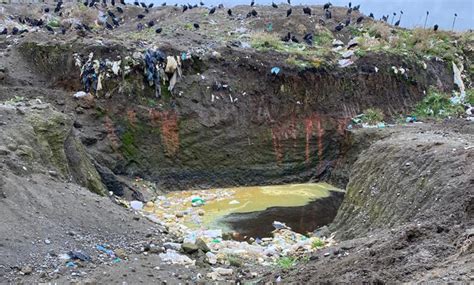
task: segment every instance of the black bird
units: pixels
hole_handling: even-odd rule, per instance
[[[155,5],[152,3],[150,3],[148,6],[149,10],[150,9]]]
[[[142,7],[143,8],[147,8],[147,6],[144,2],[140,2],[140,4]]]
[[[113,26],[107,22],[106,23],[106,28],[110,30],[113,30]]]
[[[63,27],[61,27],[61,34],[64,35],[66,34],[66,29]]]
[[[19,31],[19,35],[23,35],[21,34],[25,33],[29,31],[27,29],[23,29]]]
[[[345,26],[349,26],[351,21],[351,20],[349,17],[347,20],[346,18],[345,25]]]
[[[400,23],[400,20],[396,21],[394,25],[398,27]]]
[[[115,26],[119,26],[119,22],[116,18],[112,18],[112,21]]]
[[[278,8],[278,5],[273,2],[272,3],[272,7],[274,8]]]
[[[388,16],[384,16],[386,15],[382,16],[382,21],[387,22],[388,20]]]
[[[53,28],[48,25],[45,26],[45,27],[50,33],[54,34],[54,32]]]
[[[303,38],[303,39],[308,45],[312,46],[313,44],[313,34],[311,33],[306,34]]]
[[[138,14],[137,17],[138,19],[142,19],[146,16],[142,14]]]
[[[199,6],[196,4],[192,6],[194,7],[192,8],[197,8]]]
[[[299,43],[299,40],[293,35],[291,38],[292,42],[297,43]]]
[[[12,30],[12,35],[17,35],[19,31],[20,30],[16,27],[15,26]]]
[[[114,6],[115,6],[116,2],[115,4],[115,0],[111,0],[111,5]]]
[[[327,10],[325,10],[325,15],[326,19],[331,19],[332,18],[332,14],[331,11]]]
[[[354,12],[355,11],[359,11],[360,9],[360,4],[358,5],[353,7]]]
[[[87,1],[83,2],[83,5],[86,7],[90,6],[89,5],[89,3],[90,2]]]
[[[107,6],[107,0],[103,0],[103,5],[106,6]]]
[[[303,9],[303,13],[308,15],[311,16],[311,8],[308,7],[304,7]]]
[[[200,6],[204,6],[205,5],[201,0],[200,2]]]
[[[94,6],[95,2],[96,1],[91,1],[90,3],[89,1],[89,6],[90,8]]]
[[[365,17],[361,16],[359,17],[358,17],[356,21],[358,24],[362,22],[364,18]]]
[[[183,12],[185,12],[188,8],[188,6],[187,5],[183,5],[182,13]]]
[[[369,15],[370,18],[374,19],[374,15],[375,14],[371,13]]]
[[[199,29],[200,27],[198,23],[194,23],[193,25],[195,29]]]
[[[329,9],[332,5],[329,1],[328,3],[324,4],[323,9],[325,10]]]
[[[227,14],[230,16],[232,16],[232,10],[230,9],[228,9]]]
[[[148,8],[146,8],[144,9],[145,13],[149,13],[149,12]]]
[[[167,5],[166,2],[164,2],[160,5],[162,6],[163,6],[163,7]]]
[[[286,14],[288,18],[292,13],[292,8],[291,8],[289,9],[288,9]]]
[[[281,40],[285,42],[289,42],[291,39],[291,33],[289,32],[288,31],[287,35],[284,36]]]
[[[349,2],[348,7],[351,8],[352,4],[353,3]]]
[[[348,15],[352,13],[352,8],[349,8],[347,11],[347,13]]]
[[[251,15],[255,17],[259,16],[258,15],[257,11],[254,9],[251,11]]]
[[[140,3],[138,1],[134,1],[134,5],[136,6],[140,6]]]
[[[252,0],[250,6],[253,7],[255,3],[254,0]]]
[[[123,13],[124,12],[122,8],[120,7],[116,7],[116,8],[119,13]]]
[[[160,27],[156,29],[155,32],[156,33],[158,34],[162,32],[162,28]]]
[[[323,19],[319,19],[318,22],[320,25],[325,26],[325,21]]]
[[[91,26],[90,28],[86,23],[85,25],[83,22],[82,26],[86,31],[91,32],[92,32]]]
[[[214,7],[210,9],[209,14],[214,14],[216,10],[216,8]]]
[[[108,10],[107,13],[110,17],[115,18],[116,17],[114,13],[112,11]]]
[[[7,27],[6,29],[5,27],[0,33],[0,35],[7,35],[8,31]]]
[[[150,27],[153,27],[155,23],[153,20],[151,20],[148,22],[148,26]]]
[[[126,5],[126,4],[125,0],[120,0],[120,4],[125,5]]]
[[[189,9],[193,9],[193,6],[192,5],[188,3],[187,5]]]
[[[341,23],[339,23],[335,28],[336,31],[341,31],[344,27],[345,26]]]
[[[433,29],[435,32],[438,31],[439,26],[436,24],[435,24]]]
[[[291,5],[291,0],[287,0],[288,4]]]
[[[46,8],[44,9],[45,13],[49,13],[50,9],[48,8]]]

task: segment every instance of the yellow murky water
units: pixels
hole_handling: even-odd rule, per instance
[[[242,213],[258,211],[262,211],[271,207],[292,207],[303,206],[316,199],[328,197],[331,191],[340,190],[335,187],[326,183],[309,183],[307,184],[295,184],[272,186],[257,186],[206,190],[174,192],[169,194],[156,202],[153,208],[145,208],[146,211],[153,212],[161,219],[173,220],[183,224],[191,228],[196,228],[207,229],[222,226],[217,224],[218,220],[223,217],[232,213]],[[192,198],[201,197],[205,202],[203,206],[197,207],[192,207]]]

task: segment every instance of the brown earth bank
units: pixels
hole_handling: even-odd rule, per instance
[[[388,283],[418,281],[473,282],[474,197],[474,129],[472,123],[460,119],[376,129],[350,129],[351,118],[368,108],[380,108],[390,122],[410,112],[432,85],[447,92],[454,88],[451,61],[459,59],[469,68],[472,57],[472,45],[455,46],[458,58],[449,59],[378,50],[353,58],[354,64],[343,68],[336,64],[341,55],[334,53],[320,55],[315,65],[301,67],[287,52],[249,48],[235,42],[246,38],[234,30],[245,28],[245,33],[265,30],[271,18],[273,31],[280,35],[296,30],[299,37],[309,31],[326,29],[346,47],[353,34],[346,28],[339,34],[333,32],[334,26],[345,19],[345,9],[335,8],[333,18],[320,27],[317,23],[324,13],[320,6],[312,17],[298,15],[286,20],[281,19],[282,8],[259,7],[260,16],[247,19],[248,6],[234,8],[235,19],[227,17],[221,8],[212,19],[201,7],[184,14],[172,7],[152,9],[147,17],[156,19],[163,27],[164,33],[156,36],[152,31],[135,33],[139,8],[129,7],[123,17],[124,23],[112,32],[97,27],[87,36],[71,27],[65,35],[50,35],[42,30],[17,36],[0,36],[0,101],[0,127],[0,282],[25,283],[47,282],[120,283],[208,283],[206,276],[212,269],[199,254],[191,256],[198,261],[196,267],[170,266],[158,257],[164,243],[179,241],[164,228],[121,206],[117,197],[147,201],[163,191],[226,186],[261,185],[314,181],[327,181],[347,190],[334,222],[315,233],[324,236],[335,233],[337,245],[317,252],[288,269],[272,268],[251,264],[235,267],[225,282],[251,281],[256,282],[367,282]],[[155,89],[144,80],[143,50],[156,48],[175,57],[187,52],[191,56],[182,62],[182,76],[170,93],[166,83],[161,87],[162,98],[155,98]],[[94,59],[116,61],[120,55],[120,70],[131,69],[127,75],[106,74],[101,92],[78,99],[71,96],[82,88],[76,58],[80,57],[83,65],[92,51]],[[90,256],[92,261],[78,261],[78,267],[68,268],[60,257],[70,251],[81,252]],[[95,247],[104,244],[122,253],[122,261],[117,263]],[[155,182],[158,190],[138,187],[130,181],[136,176]],[[6,14],[25,16],[26,9],[5,5]],[[36,17],[42,5],[31,5],[27,16]],[[202,26],[197,32],[182,26],[198,21]],[[403,35],[404,30],[388,28],[389,33]],[[394,67],[404,67],[406,74],[393,73]],[[282,68],[278,76],[270,73],[274,66]],[[126,57],[135,59],[136,63],[126,65]],[[360,28],[374,22],[367,18]],[[74,6],[66,6],[74,14]]]

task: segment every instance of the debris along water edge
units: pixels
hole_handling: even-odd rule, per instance
[[[140,214],[152,221],[166,227],[169,233],[176,238],[176,242],[172,242],[165,245],[166,251],[160,255],[161,260],[170,264],[193,265],[197,256],[193,255],[198,251],[204,253],[206,262],[212,265],[221,264],[227,264],[229,256],[238,256],[242,261],[267,266],[273,265],[279,258],[287,256],[303,257],[323,247],[330,246],[335,243],[333,236],[316,237],[311,234],[305,235],[295,232],[283,222],[274,220],[273,225],[272,237],[246,237],[244,241],[239,240],[238,233],[230,232],[225,226],[211,222],[212,220],[232,212],[248,212],[257,209],[263,210],[267,207],[275,205],[296,205],[304,204],[313,199],[327,197],[330,189],[335,189],[330,184],[302,184],[279,186],[237,188],[194,191],[186,191],[178,193],[172,193],[166,196],[158,196],[154,201],[150,201],[142,208],[137,207],[133,208]],[[264,195],[272,192],[273,197],[280,196],[281,202],[274,198],[267,200],[251,195]],[[214,271],[209,277],[215,281],[220,278]],[[264,203],[251,203],[252,198],[257,200],[262,199]],[[181,253],[191,254],[189,258]],[[212,209],[218,209],[216,213],[212,213]]]

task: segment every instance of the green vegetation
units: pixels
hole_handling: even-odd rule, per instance
[[[252,34],[251,39],[251,46],[260,51],[273,51],[290,55],[290,58],[286,61],[291,64],[302,67],[312,66],[317,67],[324,61],[322,59],[330,55],[331,51],[330,46],[332,39],[332,34],[329,32],[323,31],[314,36],[315,45],[311,47],[304,43],[283,42],[277,34],[264,32]],[[299,58],[295,59],[297,55]]]
[[[280,258],[276,260],[276,264],[281,268],[285,269],[289,269],[296,265],[297,263],[297,259],[293,257],[285,256],[284,257],[280,257]]]
[[[24,101],[25,98],[24,97],[15,95],[14,97],[6,101],[5,100],[5,104],[13,104]]]
[[[471,104],[471,106],[474,106],[474,89],[470,89],[466,90],[466,95],[465,102]]]
[[[414,114],[418,117],[423,118],[428,118],[439,119],[446,118],[454,116],[460,116],[464,111],[464,107],[460,104],[453,104],[450,99],[450,95],[436,90],[434,89],[430,89],[426,97],[416,106]]]
[[[318,238],[316,239],[312,242],[312,245],[311,245],[313,249],[321,248],[324,247],[325,244],[324,241]]]
[[[382,111],[380,109],[376,108],[370,108],[368,109],[367,109],[363,112],[364,114],[361,119],[363,123],[367,123],[371,125],[374,125],[384,120],[384,115]]]
[[[226,254],[226,258],[229,263],[229,265],[237,267],[242,267],[243,265],[243,259],[238,256],[232,254],[228,254],[227,256]]]

